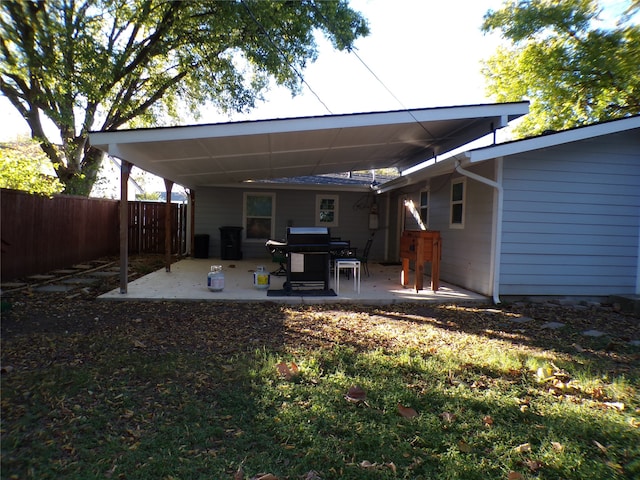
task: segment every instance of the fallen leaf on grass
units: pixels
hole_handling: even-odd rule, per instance
[[[367,460],[364,460],[358,464],[361,468],[369,470],[379,470],[385,468],[390,468],[394,474],[397,472],[397,468],[393,462],[383,463],[372,463]]]
[[[554,451],[561,452],[564,450],[564,446],[561,443],[557,442],[551,442],[552,447]]]
[[[511,368],[507,370],[507,374],[511,377],[519,377],[522,375],[522,371],[518,369]]]
[[[603,388],[601,387],[595,387],[590,393],[592,397],[596,400],[602,400],[606,399],[606,394]]]
[[[349,388],[347,393],[345,397],[348,401],[355,403],[364,402],[366,399],[366,392],[358,385],[354,385]]]
[[[618,463],[617,463],[610,461],[605,461],[605,464],[612,469],[616,471],[616,473],[620,475],[624,475],[624,468]]]
[[[523,480],[524,477],[519,473],[514,471],[510,471],[507,477],[508,480]]]
[[[597,441],[595,440],[593,440],[593,442],[602,452],[606,454],[607,452],[607,448]]]
[[[530,471],[534,473],[543,467],[542,463],[536,460],[530,460],[526,462],[525,463]]]
[[[472,447],[464,440],[460,440],[458,443],[458,449],[463,453],[471,453],[472,451]]]
[[[537,369],[536,376],[537,380],[542,383],[554,378],[553,375],[553,371],[550,366],[546,366],[544,367],[540,367]]]
[[[270,474],[265,474],[261,473],[251,478],[251,480],[278,480],[278,479],[275,475],[268,473]]]
[[[487,415],[483,417],[483,424],[486,426],[492,426],[494,422],[491,416],[489,415]]]
[[[138,340],[134,340],[134,347],[137,348],[146,348],[146,345],[142,342]]]
[[[286,362],[282,362],[276,365],[279,374],[286,380],[290,380],[295,377],[299,374],[299,370],[297,364],[293,362],[289,364],[285,363]]]
[[[439,415],[443,420],[444,421],[449,423],[453,423],[454,420],[455,422],[456,416],[456,415],[449,412],[444,412]]]
[[[404,406],[399,402],[398,401],[397,407],[400,414],[400,415],[404,417],[404,418],[411,419],[417,416],[418,416],[418,414],[416,410],[410,407],[406,407]]]
[[[519,453],[526,453],[531,451],[531,447],[529,443],[524,443],[515,448],[515,451]]]
[[[305,476],[300,478],[302,478],[302,480],[322,480],[322,479],[318,473],[316,471],[312,470],[303,475]]]

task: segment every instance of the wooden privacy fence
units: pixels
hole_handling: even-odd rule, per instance
[[[165,203],[151,202],[129,202],[129,212],[128,241],[130,253],[165,253],[165,217],[166,207]],[[186,252],[186,238],[187,208],[186,204],[171,203],[170,207],[171,227],[171,254],[178,254]]]
[[[113,200],[60,195],[49,198],[3,188],[0,192],[1,280],[8,281],[35,274],[44,273],[107,256],[119,256],[119,201]],[[156,202],[129,202],[129,253],[164,253],[165,237],[165,204]],[[186,204],[171,204],[171,253],[177,254],[186,252]]]
[[[118,213],[118,201],[59,195],[49,198],[12,190],[4,190],[0,191],[2,255],[1,264],[2,280],[9,280],[37,273],[43,273],[101,257],[118,253],[119,226]]]

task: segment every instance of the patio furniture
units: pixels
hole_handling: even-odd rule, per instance
[[[268,251],[272,258],[272,262],[279,263],[279,268],[271,272],[272,275],[277,276],[284,276],[287,274],[287,270],[285,264],[287,261],[287,255],[285,251],[286,242],[274,240],[269,239],[265,244]]]
[[[338,259],[351,259],[355,260],[357,256],[357,248],[351,248],[349,240],[343,240],[336,237],[332,237],[330,244],[330,249],[331,263],[332,273],[334,273],[335,268],[335,264]]]
[[[441,252],[442,245],[439,231],[423,231],[405,230],[402,234],[400,242],[400,256],[402,260],[402,268],[401,283],[404,287],[408,285],[408,279],[409,261],[415,261],[415,281],[414,285],[417,292],[423,288],[424,262],[431,262],[431,288],[434,292],[438,290],[439,286],[439,276]]]
[[[368,258],[373,241],[375,232],[370,234],[370,236],[365,245],[362,255],[356,257],[362,265],[367,276],[369,276],[368,263]]]
[[[359,260],[351,259],[336,259],[334,266],[334,283],[336,294],[339,294],[340,284],[340,270],[347,270],[353,273],[354,285],[354,291],[355,289],[359,295],[360,291],[361,267],[361,263]]]

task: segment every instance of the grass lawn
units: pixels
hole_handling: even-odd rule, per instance
[[[579,334],[588,327],[595,310],[545,309],[402,305],[383,307],[295,307],[273,304],[157,303],[145,304],[89,302],[66,313],[62,306],[42,311],[42,317],[61,318],[57,328],[40,324],[2,338],[2,479],[252,479],[613,479],[640,478],[640,349],[615,336],[589,337]],[[567,323],[558,331],[542,327],[551,320]],[[19,303],[13,307],[14,323],[22,322]]]

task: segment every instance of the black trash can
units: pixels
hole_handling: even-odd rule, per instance
[[[242,260],[241,239],[241,232],[243,227],[224,226],[219,228],[221,235],[221,252],[220,256],[222,260]]]
[[[194,258],[209,258],[209,240],[210,236],[207,234],[194,234]]]

